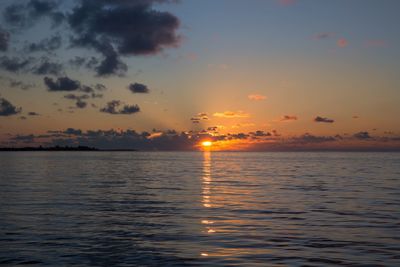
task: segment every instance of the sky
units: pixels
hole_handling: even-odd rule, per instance
[[[2,0],[0,7],[0,147],[71,145],[86,145],[102,148],[134,148],[144,150],[202,150],[201,141],[213,140],[213,150],[248,150],[252,151],[297,150],[400,150],[400,55],[399,0],[343,0],[329,1],[295,0],[75,0],[68,1],[47,0]]]

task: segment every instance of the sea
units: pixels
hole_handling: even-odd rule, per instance
[[[327,152],[98,152],[0,152],[0,266],[262,266],[400,266],[400,153]]]

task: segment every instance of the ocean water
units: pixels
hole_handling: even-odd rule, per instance
[[[301,266],[400,266],[400,153],[267,153],[175,152],[0,152],[0,265],[9,266],[25,265],[42,266]]]

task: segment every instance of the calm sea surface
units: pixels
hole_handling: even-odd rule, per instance
[[[149,152],[0,152],[0,265],[11,266],[22,264],[43,266],[235,266],[400,266],[400,153],[281,153]]]

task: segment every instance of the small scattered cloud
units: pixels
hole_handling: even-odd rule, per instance
[[[359,116],[357,115],[352,116],[353,119],[359,119]]]
[[[193,121],[191,122],[197,124],[201,122],[201,120],[208,120],[209,118],[207,113],[203,112],[199,113],[195,116],[194,116],[189,120]]]
[[[344,48],[348,46],[348,42],[345,38],[341,38],[337,40],[337,46],[341,48]]]
[[[48,91],[75,91],[79,89],[80,89],[81,85],[79,81],[70,79],[69,77],[62,77],[58,78],[55,80],[52,78],[48,77],[44,77],[44,82],[48,89]]]
[[[106,104],[106,106],[100,109],[100,112],[107,113],[115,115],[120,114],[125,115],[132,114],[140,112],[140,109],[138,105],[127,105],[122,102],[118,100],[112,100]]]
[[[246,118],[250,117],[250,114],[246,113],[242,111],[227,111],[223,112],[217,112],[213,114],[214,117],[225,118]]]
[[[149,89],[146,85],[139,83],[133,83],[135,84],[130,84],[128,87],[129,90],[133,93],[149,93],[150,90]]]
[[[314,122],[323,123],[333,123],[334,121],[335,120],[323,117],[318,116],[314,118]]]
[[[368,132],[364,131],[362,131],[357,133],[356,133],[352,136],[355,138],[361,140],[371,139],[371,137]]]
[[[28,115],[31,116],[40,116],[40,114],[36,112],[28,112]]]
[[[9,101],[3,98],[0,98],[0,116],[9,116],[18,114],[21,112],[22,108],[19,108],[10,103]]]
[[[281,117],[280,121],[285,122],[294,121],[298,120],[298,117],[294,115],[285,115]]]
[[[258,101],[266,100],[267,98],[266,96],[259,94],[251,94],[247,96],[249,97],[248,98],[249,100]]]

